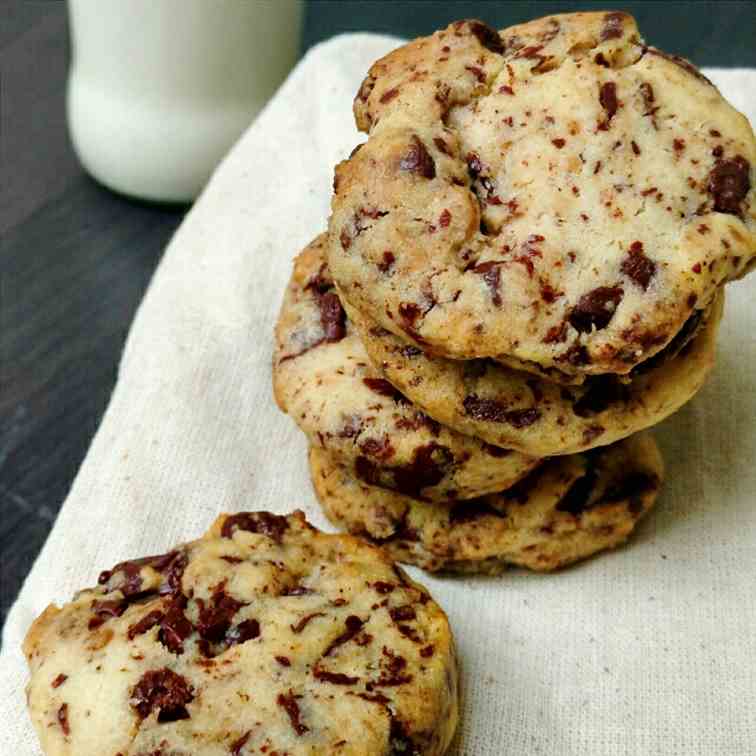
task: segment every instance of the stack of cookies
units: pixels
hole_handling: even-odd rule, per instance
[[[297,512],[286,516],[262,511],[221,515],[207,534],[168,552],[116,564],[62,608],[50,606],[34,622],[23,645],[31,673],[27,693],[30,715],[46,755],[157,754],[308,754],[440,756],[449,748],[459,717],[457,657],[447,617],[425,588],[411,580],[393,559],[434,570],[493,573],[509,563],[549,571],[623,542],[657,498],[664,471],[658,448],[646,431],[696,394],[713,365],[724,283],[748,272],[756,259],[754,195],[751,180],[756,144],[748,124],[690,64],[644,45],[630,16],[610,13],[556,16],[498,33],[479,22],[462,22],[397,50],[374,65],[355,99],[355,117],[369,139],[337,168],[329,229],[298,255],[276,329],[274,380],[277,402],[307,434],[314,487],[328,518],[352,534],[320,534]]]
[[[509,563],[549,571],[623,542],[657,498],[664,471],[659,449],[645,430],[675,412],[701,388],[714,363],[716,335],[723,308],[723,285],[748,273],[756,258],[756,213],[751,178],[756,146],[750,125],[689,62],[645,45],[631,16],[623,13],[589,13],[547,17],[499,33],[478,21],[461,21],[429,37],[413,41],[373,64],[354,101],[355,122],[369,137],[336,169],[329,229],[297,256],[276,329],[274,388],[277,401],[309,438],[311,474],[318,499],[332,523],[382,545],[395,559],[431,570],[496,573]]]

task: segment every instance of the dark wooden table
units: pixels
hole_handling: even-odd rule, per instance
[[[99,422],[115,382],[118,361],[129,324],[167,241],[182,219],[186,208],[148,205],[130,201],[104,190],[81,171],[66,134],[64,95],[69,52],[65,3],[56,1],[0,0],[0,150],[3,184],[0,202],[0,553],[0,622],[6,613],[54,521]],[[605,2],[403,2],[355,1],[308,2],[302,49],[336,33],[361,29],[409,36],[428,32],[458,18],[478,16],[499,27],[555,11],[607,7]],[[683,55],[701,65],[756,66],[756,49],[753,45],[756,5],[752,2],[633,2],[620,5],[635,14],[643,30],[657,45]]]

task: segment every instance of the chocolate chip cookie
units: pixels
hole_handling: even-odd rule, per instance
[[[260,754],[444,754],[457,725],[457,669],[448,619],[422,586],[410,580],[382,551],[355,537],[324,534],[309,526],[300,512],[284,517],[262,511],[220,516],[207,535],[164,554],[118,564],[100,575],[98,587],[82,591],[65,607],[50,606],[32,625],[23,647],[32,673],[27,692],[30,713],[45,754],[86,756],[162,754],[204,756]]]
[[[582,454],[553,458],[509,490],[470,501],[431,504],[359,482],[320,449],[310,449],[311,473],[316,493],[327,516],[336,525],[381,545],[394,559],[430,570],[469,573],[498,573],[508,565],[517,565],[540,571],[552,571],[623,543],[657,498],[663,476],[663,465],[659,450],[650,435],[640,434],[608,447]]]
[[[293,418],[312,444],[326,450],[360,480],[429,500],[465,499],[504,489],[526,475],[539,462],[535,457],[497,447],[451,430],[430,418],[395,389],[371,363],[357,333],[343,312],[325,263],[324,249],[325,238],[321,235],[297,257],[277,325],[273,372],[274,391],[279,407]]]
[[[755,139],[747,121],[691,63],[644,44],[630,15],[615,12],[556,15],[497,32],[476,21],[458,22],[433,35],[409,43],[374,63],[355,100],[356,121],[369,140],[336,169],[329,244],[329,267],[344,297],[378,324],[406,342],[437,355],[457,359],[490,358],[570,384],[590,374],[627,374],[670,344],[694,315],[709,306],[724,283],[751,271],[756,260]]]
[[[360,334],[369,356],[394,386],[431,417],[462,433],[472,434],[491,443],[542,457],[576,452],[611,443],[656,424],[677,410],[701,388],[714,364],[717,333],[723,307],[724,293],[719,292],[710,306],[692,317],[665,350],[639,366],[625,380],[613,375],[590,376],[581,385],[565,386],[512,369],[491,360],[461,361],[429,356],[416,346],[409,345],[344,302],[351,320]]]

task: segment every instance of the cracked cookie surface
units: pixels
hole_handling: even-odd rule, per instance
[[[572,453],[609,444],[656,424],[676,411],[696,394],[705,382],[715,362],[716,340],[724,302],[724,292],[719,292],[709,307],[693,316],[666,349],[638,368],[625,381],[614,375],[590,376],[581,385],[563,386],[489,360],[460,361],[430,356],[384,329],[345,302],[345,306],[372,361],[379,366],[388,380],[431,417],[463,433],[474,435],[490,443],[542,457]]]
[[[300,512],[284,517],[261,511],[220,516],[206,536],[163,555],[122,563],[101,574],[98,587],[82,591],[65,607],[50,606],[33,624],[23,645],[31,671],[28,693],[29,710],[44,752],[49,756],[75,754],[79,756],[170,754],[174,756],[245,756],[249,754],[443,754],[452,738],[458,719],[456,660],[447,617],[421,585],[413,582],[377,548],[351,536],[324,534],[309,526]]]
[[[276,328],[276,344],[273,363],[274,391],[279,407],[290,415],[314,445],[324,449],[343,464],[360,480],[430,500],[470,498],[506,488],[527,474],[539,462],[535,457],[497,447],[442,426],[412,404],[373,366],[356,331],[342,310],[324,258],[325,235],[319,236],[297,257]]]
[[[319,449],[310,449],[310,469],[316,493],[327,516],[335,525],[380,544],[394,559],[433,571],[496,574],[511,564],[539,571],[555,570],[621,544],[630,536],[640,518],[653,506],[663,480],[663,463],[657,446],[649,434],[640,434],[611,446],[578,455],[552,458],[508,491],[471,501],[432,504],[360,483]]]
[[[587,374],[625,374],[669,345],[693,314],[708,306],[724,283],[748,273],[756,260],[755,141],[749,124],[689,62],[643,45],[633,19],[624,13],[588,13],[548,17],[498,33],[478,22],[459,22],[427,38],[415,40],[374,63],[354,103],[358,126],[369,133],[368,141],[336,169],[330,224],[329,264],[341,292],[357,308],[402,339],[435,354],[455,359],[491,358],[522,369],[543,372],[561,383],[579,383]]]

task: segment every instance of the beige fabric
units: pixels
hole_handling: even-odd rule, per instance
[[[50,537],[10,615],[0,658],[0,755],[26,756],[40,753],[24,709],[25,665],[19,648],[28,624],[50,601],[63,602],[119,559],[163,551],[178,541],[199,536],[220,511],[263,508],[283,512],[301,506],[313,523],[325,527],[308,480],[305,436],[273,406],[270,370],[273,323],[295,253],[325,226],[333,164],[359,141],[352,122],[350,102],[368,65],[396,42],[384,37],[350,34],[317,47],[304,59],[263,114],[226,158],[170,245],[135,320],[111,404]],[[458,755],[576,754],[753,754],[756,732],[756,344],[756,277],[731,286],[721,335],[719,365],[703,393],[657,431],[667,458],[669,481],[660,502],[629,547],[551,577],[515,572],[493,579],[446,579],[421,577],[450,615],[461,653],[465,702]],[[756,71],[707,71],[734,104],[755,119]]]

